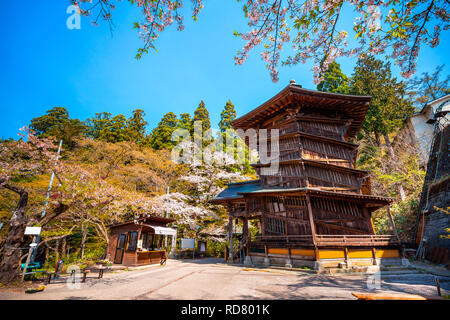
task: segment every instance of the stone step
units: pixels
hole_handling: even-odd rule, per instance
[[[407,267],[399,267],[401,266],[393,267],[383,267],[375,266],[357,267],[356,266],[349,268],[325,268],[317,271],[318,274],[355,274],[353,273],[371,274],[379,272],[383,275],[409,274],[419,274],[420,272],[413,268]]]

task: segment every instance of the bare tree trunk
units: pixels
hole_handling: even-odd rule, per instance
[[[56,266],[59,260],[59,256],[60,244],[60,239],[57,239],[56,241],[55,250],[55,254]]]
[[[109,240],[108,231],[106,227],[102,221],[98,222],[94,222],[94,226],[100,235],[105,239],[106,245],[108,248],[109,244]]]
[[[399,170],[396,157],[391,143],[389,138],[387,134],[384,134],[383,136],[384,138],[388,153],[391,159],[391,160],[394,170],[398,171]],[[397,186],[398,192],[401,200],[403,201],[406,199],[406,195],[403,187],[401,183],[398,183]]]
[[[62,259],[65,259],[66,255],[66,237],[62,238],[62,245],[61,249]]]
[[[85,244],[87,236],[87,229],[85,225],[83,223],[81,228],[82,232],[81,247],[81,259],[85,258],[84,257],[85,249]]]
[[[45,255],[45,262],[47,262],[49,258],[49,248],[46,242]]]
[[[374,131],[375,139],[377,146],[380,150],[382,149],[382,145],[379,132],[378,131]]]
[[[20,248],[23,242],[24,234],[28,219],[27,220],[26,209],[28,201],[28,193],[23,189],[12,187],[7,187],[8,189],[18,193],[20,197],[16,208],[14,211],[10,221],[8,234],[5,241],[0,263],[0,283],[7,284],[20,280],[20,268],[21,250]]]

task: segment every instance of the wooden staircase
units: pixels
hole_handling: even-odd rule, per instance
[[[247,245],[248,244],[247,239],[242,239],[238,244],[233,247],[233,249],[231,253],[231,257],[232,258],[228,257],[228,262],[234,263],[239,262],[237,263],[242,263],[244,262],[245,254],[246,253],[245,248]]]

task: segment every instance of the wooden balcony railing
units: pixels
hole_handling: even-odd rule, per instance
[[[283,235],[272,235],[270,236],[252,236],[250,240],[250,242],[257,243],[263,242],[264,243],[304,243],[311,244],[313,243],[313,239],[312,235],[287,235],[289,236]]]
[[[316,235],[315,239],[317,246],[374,246],[397,245],[400,243],[394,235]],[[269,244],[278,244],[280,245],[289,243],[292,244],[306,244],[313,245],[313,235],[272,235],[270,236],[251,236],[250,243],[256,244],[260,243]]]
[[[349,245],[363,246],[370,245],[368,246],[385,245],[395,245],[399,244],[398,239],[393,235],[316,235],[316,242],[318,246],[331,246],[338,245],[336,246]]]

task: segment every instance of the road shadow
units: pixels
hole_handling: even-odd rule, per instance
[[[338,277],[315,275],[303,277],[292,284],[279,284],[275,293],[271,288],[258,287],[254,288],[255,292],[254,295],[242,295],[236,296],[236,299],[261,299],[254,296],[264,297],[264,299],[287,300],[335,299],[356,299],[350,294],[354,292],[379,293],[383,292],[412,294],[416,294],[426,296],[436,296],[437,292],[432,275],[424,275],[421,277],[415,277],[403,276],[391,278],[381,278],[380,287],[375,289],[369,289],[367,282],[369,276],[355,277]]]
[[[188,259],[173,259],[182,263],[187,263],[203,265],[210,264],[228,265],[224,260],[223,258],[213,258],[208,257],[208,258]]]

